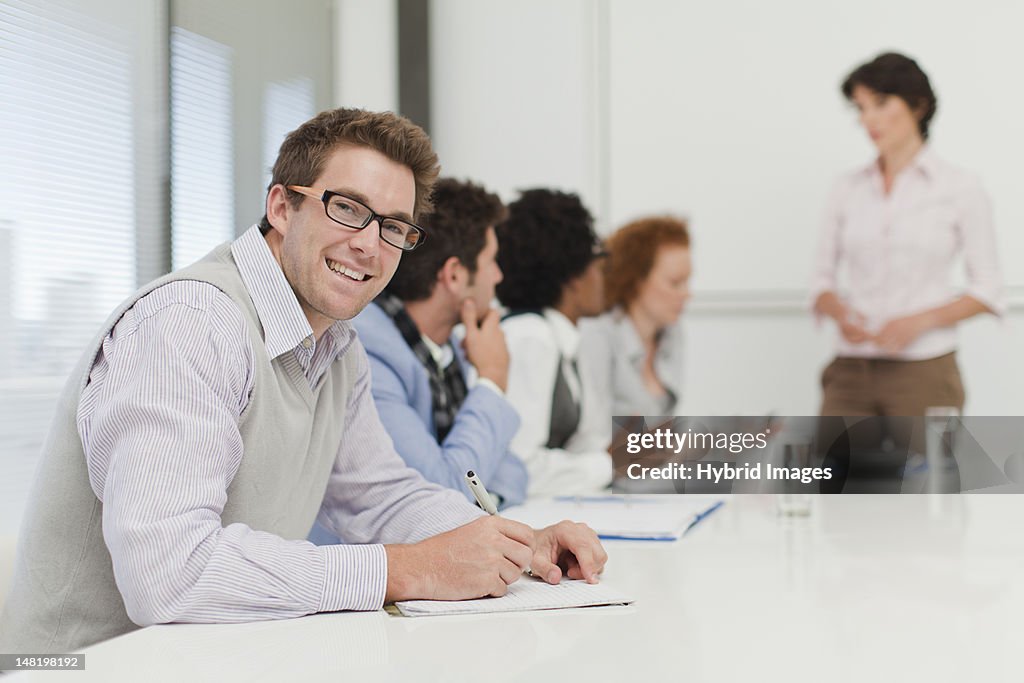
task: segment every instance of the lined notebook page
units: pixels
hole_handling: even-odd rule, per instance
[[[541,580],[524,576],[510,586],[506,596],[459,601],[444,601],[416,600],[397,602],[396,606],[403,615],[412,617],[436,615],[490,613],[555,609],[633,603],[633,599],[602,583],[589,584],[582,580],[563,579],[559,585],[551,585]]]

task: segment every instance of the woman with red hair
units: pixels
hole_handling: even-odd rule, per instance
[[[605,303],[608,310],[601,316],[581,324],[583,340],[579,367],[593,383],[594,389],[607,398],[611,415],[674,415],[681,395],[683,358],[681,333],[678,322],[690,295],[689,282],[691,271],[690,240],[687,225],[683,220],[669,216],[643,218],[627,224],[606,241],[608,256],[605,265]]]

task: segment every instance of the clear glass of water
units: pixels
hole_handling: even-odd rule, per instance
[[[787,481],[783,483],[785,490],[776,495],[776,505],[778,514],[787,517],[804,517],[809,516],[811,512],[813,495],[799,490],[802,486],[799,481]],[[782,453],[781,466],[788,468],[803,468],[811,465],[811,443],[806,441],[785,443],[782,446]]]
[[[951,493],[948,484],[949,474],[956,466],[954,455],[956,443],[956,436],[960,426],[960,412],[958,408],[946,406],[935,406],[926,408],[925,419],[925,458],[927,466],[927,492],[932,493]]]

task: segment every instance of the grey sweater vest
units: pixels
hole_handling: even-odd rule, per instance
[[[128,617],[114,578],[110,554],[102,536],[102,504],[91,488],[83,448],[76,423],[79,400],[104,338],[137,300],[159,286],[178,280],[196,280],[210,283],[231,297],[246,320],[255,360],[253,392],[239,424],[244,446],[242,462],[229,487],[222,517],[224,526],[236,522],[289,539],[304,539],[315,520],[341,440],[347,401],[355,380],[356,353],[349,352],[333,364],[315,391],[311,389],[296,358],[289,351],[272,361],[267,355],[261,323],[232,257],[229,244],[222,245],[194,265],[150,283],[125,301],[109,318],[72,373],[60,397],[35,480],[19,538],[14,579],[0,622],[0,653],[66,653],[138,628]]]

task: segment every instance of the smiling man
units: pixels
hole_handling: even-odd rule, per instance
[[[281,146],[261,223],[191,266],[144,286],[111,314],[73,372],[58,405],[21,532],[14,583],[0,622],[0,653],[68,652],[148,624],[171,622],[232,622],[294,617],[320,611],[377,609],[386,601],[415,598],[460,599],[503,594],[526,566],[553,583],[563,574],[595,581],[607,558],[591,529],[566,522],[539,531],[498,517],[485,517],[458,493],[428,482],[402,462],[380,423],[372,401],[367,356],[348,321],[378,295],[395,272],[403,251],[414,249],[424,237],[413,221],[426,210],[439,167],[426,133],[404,118],[341,108],[321,114],[292,132]],[[318,548],[303,539],[315,520],[346,543]]]

